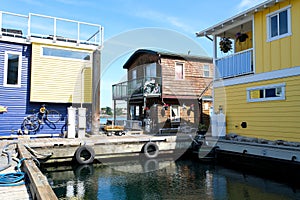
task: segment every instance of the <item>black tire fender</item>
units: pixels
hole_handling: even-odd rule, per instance
[[[80,164],[89,164],[93,163],[95,157],[95,153],[93,148],[89,146],[86,145],[82,145],[84,146],[81,146],[77,149],[75,153],[75,157],[76,161]]]
[[[143,152],[147,158],[155,158],[157,157],[159,153],[159,149],[156,143],[151,142],[147,142],[143,147],[142,152],[143,150]]]
[[[144,164],[144,172],[148,172],[155,171],[159,169],[159,162],[155,159],[148,159]]]

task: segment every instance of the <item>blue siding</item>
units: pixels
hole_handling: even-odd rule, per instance
[[[14,134],[16,134],[18,129],[20,129],[24,118],[28,115],[31,114],[33,109],[38,110],[42,103],[34,103],[29,101],[30,82],[31,50],[31,45],[11,43],[5,42],[0,42],[0,105],[7,106],[9,112],[0,114],[0,136]],[[22,54],[21,86],[22,87],[4,87],[4,73],[5,53],[6,51],[21,52]],[[40,129],[37,133],[43,134],[44,133],[59,133],[64,121],[62,121],[52,126],[42,125]],[[58,110],[61,114],[65,117],[68,104],[52,104],[45,102],[49,109],[50,108]]]

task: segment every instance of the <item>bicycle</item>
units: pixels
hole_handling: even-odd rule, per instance
[[[34,113],[36,112],[33,109],[33,114],[31,115],[26,116],[23,121],[21,127],[22,132],[36,132],[40,127],[40,125],[44,123],[51,124],[57,123],[61,118],[61,114],[57,111],[53,109],[52,110],[48,110],[44,104],[40,107],[39,112]]]

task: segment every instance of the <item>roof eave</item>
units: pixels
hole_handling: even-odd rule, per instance
[[[258,12],[274,5],[274,4],[287,0],[268,0],[256,6],[249,9],[234,16],[215,25],[196,33],[197,38],[198,37],[201,37],[209,35],[214,35],[216,32],[216,30],[219,30],[224,28],[229,25],[231,25],[243,19],[244,18],[254,14],[256,12]]]

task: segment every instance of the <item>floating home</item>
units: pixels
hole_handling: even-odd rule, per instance
[[[212,98],[211,93],[211,86],[213,70],[212,59],[206,55],[197,55],[181,54],[165,51],[149,49],[137,49],[122,67],[127,70],[127,81],[113,85],[113,101],[126,100],[128,113],[127,119],[138,121],[142,126],[146,132],[151,133],[176,132],[180,129],[186,128],[188,132],[198,127],[199,122],[209,125],[209,109],[211,105]]]
[[[282,1],[269,0],[244,12],[197,33],[198,37],[207,36],[213,38],[215,71],[214,82],[214,113],[224,112],[226,116],[226,133],[233,133],[244,136],[274,140],[283,140],[300,142],[300,108],[299,104],[300,62],[299,56],[295,55],[299,52],[299,47],[300,34],[298,33],[300,29],[297,25],[298,13],[300,9],[300,1],[296,0],[292,1]],[[224,51],[217,52],[218,47],[219,48]]]
[[[93,57],[93,51],[101,47],[103,40],[102,36],[103,29],[100,25],[60,18],[30,13],[26,15],[4,12],[0,12],[0,105],[6,108],[6,111],[0,113],[0,136],[13,134],[17,134],[22,129],[21,125],[25,117],[39,111],[42,104],[46,104],[46,108],[57,110],[61,115],[61,119],[56,123],[42,123],[38,130],[28,134],[61,133],[61,128],[65,124],[67,111],[67,107],[74,105],[84,105],[86,106],[91,104],[91,87],[92,83],[91,72]]]

